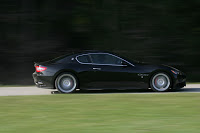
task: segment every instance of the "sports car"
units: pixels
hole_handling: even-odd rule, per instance
[[[158,65],[143,63],[125,58],[111,52],[97,51],[84,51],[65,55],[52,60],[33,64],[35,67],[35,71],[32,75],[35,83],[37,87],[44,88],[56,89],[62,93],[70,93],[74,92],[78,89],[140,89],[151,89],[157,92],[163,92],[167,91],[171,89],[178,89],[186,86],[186,75],[179,70],[170,66],[162,65]]]

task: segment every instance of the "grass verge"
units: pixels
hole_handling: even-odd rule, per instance
[[[187,82],[187,84],[200,84],[200,82]]]
[[[45,96],[16,96],[0,97],[1,104],[0,111],[0,132],[5,133],[20,133],[24,132],[33,133],[199,133],[200,129],[200,93],[176,93],[174,94],[102,94],[98,94],[94,95],[90,94],[51,95]]]

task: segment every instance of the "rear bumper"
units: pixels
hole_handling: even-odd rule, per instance
[[[45,88],[54,89],[54,85],[52,81],[52,77],[50,76],[43,76],[42,74],[34,72],[32,75],[35,85],[40,88]]]

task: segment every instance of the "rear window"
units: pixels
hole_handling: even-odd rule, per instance
[[[81,55],[77,57],[77,60],[81,63],[91,63],[90,59],[88,55]]]

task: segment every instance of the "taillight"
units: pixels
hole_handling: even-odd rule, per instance
[[[41,72],[46,70],[48,68],[40,66],[35,66],[36,70],[36,72]]]

